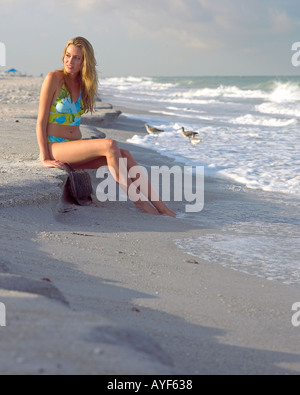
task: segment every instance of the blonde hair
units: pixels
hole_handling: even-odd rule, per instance
[[[83,64],[81,72],[81,85],[82,97],[84,104],[86,112],[93,112],[97,95],[98,87],[98,76],[96,68],[97,64],[95,57],[94,50],[92,46],[89,41],[82,37],[75,37],[68,42],[64,50],[63,55],[63,63],[68,48],[71,44],[81,49],[83,53]]]

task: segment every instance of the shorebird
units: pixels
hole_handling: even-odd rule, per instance
[[[190,139],[194,138],[198,135],[200,134],[197,132],[189,131],[185,131],[185,129],[186,128],[182,127],[181,130],[184,137]]]
[[[163,133],[164,131],[165,130],[156,129],[158,128],[150,127],[150,126],[146,124],[145,126],[148,133],[148,134],[152,135],[156,135],[160,133]]]
[[[191,139],[191,144],[194,146],[196,146],[201,143],[202,140],[198,138],[197,139],[194,135]]]

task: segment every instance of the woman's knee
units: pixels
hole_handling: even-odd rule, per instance
[[[109,139],[104,139],[106,140],[102,140],[102,144],[106,145],[105,146],[105,149],[107,156],[112,156],[116,154],[119,150],[118,144],[115,140]]]

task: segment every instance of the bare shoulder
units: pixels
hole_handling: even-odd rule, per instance
[[[63,79],[63,73],[59,71],[54,71],[49,73],[48,74],[43,83],[43,85],[48,87],[49,88],[55,89],[62,83]]]
[[[63,78],[63,73],[59,71],[53,71],[55,72],[50,72],[46,77],[42,85],[40,99],[41,106],[47,108],[50,106],[54,99],[55,94],[56,95],[62,84]]]

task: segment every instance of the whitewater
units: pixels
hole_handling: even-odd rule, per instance
[[[244,184],[248,187],[297,195],[300,189],[300,136],[299,132],[300,112],[300,79],[294,78],[285,81],[267,78],[191,78],[166,79],[132,78],[112,78],[103,80],[101,84],[102,91],[110,91],[115,104],[138,109],[146,113],[138,117],[167,132],[156,138],[149,136],[136,136],[129,142],[153,149],[191,165],[204,165],[210,175],[229,178]],[[181,126],[198,132],[203,143],[195,149],[183,139],[180,130]],[[132,113],[127,116],[135,117]]]
[[[166,131],[158,136],[136,135],[129,142],[158,152],[186,165],[204,166],[206,176],[230,181],[254,193],[266,202],[264,211],[268,211],[268,204],[276,203],[281,205],[283,214],[266,225],[263,211],[252,219],[251,227],[241,219],[232,219],[228,228],[228,217],[225,224],[204,213],[193,219],[202,223],[217,225],[219,229],[203,239],[177,241],[177,245],[193,255],[215,262],[226,262],[226,266],[268,278],[294,284],[300,282],[300,265],[299,261],[300,249],[300,212],[299,208],[300,172],[300,77],[163,77],[159,78],[137,77],[125,77],[123,78],[106,78],[101,81],[100,94],[103,99],[123,108],[127,117],[138,119]],[[198,132],[202,143],[195,147],[183,137],[180,129],[183,125],[185,129]]]

